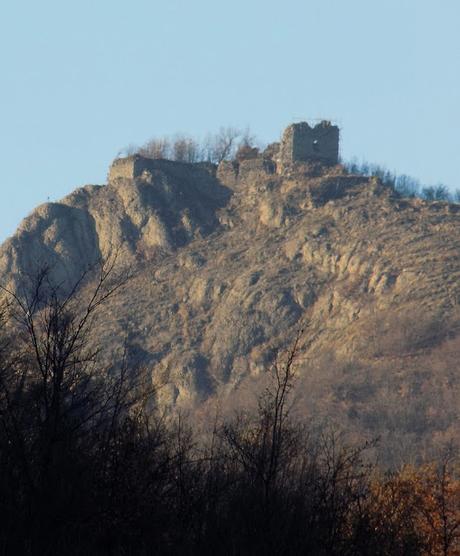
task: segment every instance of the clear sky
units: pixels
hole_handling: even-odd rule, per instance
[[[282,129],[293,120],[323,118],[335,120],[342,128],[342,156],[348,158],[356,156],[414,176],[429,184],[442,182],[453,188],[460,187],[460,0],[234,0],[228,3],[217,0],[13,0],[0,6],[0,242],[13,232],[22,218],[41,202],[58,199],[78,186],[89,183],[104,183],[108,166],[115,154],[130,143],[141,144],[152,136],[185,132],[199,137],[224,125],[248,127],[264,142],[277,140]]]

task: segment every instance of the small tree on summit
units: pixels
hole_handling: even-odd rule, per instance
[[[427,200],[446,200],[446,201],[450,199],[450,194],[448,189],[444,184],[439,184],[435,186],[427,186],[422,189],[422,197]]]
[[[255,137],[247,127],[245,131],[230,126],[221,127],[217,133],[208,134],[203,141],[199,141],[190,136],[182,134],[175,135],[172,139],[167,137],[152,138],[141,147],[131,145],[122,151],[127,156],[136,154],[153,159],[166,159],[186,163],[209,162],[217,165],[224,160],[234,159],[238,148],[253,149],[256,142]]]
[[[172,145],[172,159],[179,162],[185,162],[192,163],[200,161],[201,158],[200,147],[197,141],[190,137],[182,135],[177,135]]]
[[[139,154],[146,157],[154,159],[167,159],[170,157],[171,149],[171,144],[168,138],[154,138],[149,141],[139,150]]]
[[[241,133],[238,129],[231,127],[221,127],[218,133],[214,134],[208,135],[205,141],[205,145],[204,150],[207,161],[218,164],[224,160],[233,157],[235,151],[237,138],[239,137]]]

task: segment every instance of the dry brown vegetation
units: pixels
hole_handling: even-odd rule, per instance
[[[115,279],[106,265],[96,275],[96,287],[88,289],[84,278],[66,293],[50,284],[46,270],[36,277],[27,295],[9,294],[2,313],[0,355],[0,554],[108,554],[198,554],[427,555],[454,555],[460,553],[460,481],[454,452],[446,451],[434,465],[406,466],[387,474],[369,459],[375,442],[351,446],[333,429],[316,430],[307,421],[296,418],[292,402],[298,384],[301,349],[309,330],[298,334],[287,351],[277,353],[264,371],[264,384],[254,411],[244,410],[224,419],[217,414],[205,431],[194,431],[181,414],[169,420],[155,409],[153,392],[129,377],[141,375],[128,368],[122,354],[113,360],[110,373],[104,373],[91,337],[99,310],[122,287],[129,287],[123,279]],[[356,397],[368,397],[365,381],[353,390]]]

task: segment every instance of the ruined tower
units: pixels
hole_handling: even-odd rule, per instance
[[[295,162],[300,162],[319,161],[325,164],[334,165],[338,163],[339,151],[339,128],[328,121],[323,121],[312,128],[307,122],[293,123],[285,129],[280,145],[279,162],[281,168],[285,168]]]

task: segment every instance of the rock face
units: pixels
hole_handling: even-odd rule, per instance
[[[51,261],[55,280],[73,280],[92,262],[119,249],[121,262],[136,269],[136,276],[107,309],[96,336],[109,354],[126,339],[131,357],[145,364],[153,375],[168,383],[159,391],[160,404],[202,409],[217,396],[227,404],[243,403],[272,356],[274,347],[289,345],[301,322],[309,322],[298,378],[298,403],[305,413],[319,419],[332,417],[358,436],[383,436],[387,460],[395,463],[402,448],[416,455],[457,434],[460,393],[459,366],[460,343],[456,337],[460,291],[460,205],[402,199],[376,179],[346,174],[342,167],[297,162],[283,173],[267,155],[224,163],[217,167],[132,158],[114,163],[106,186],[85,186],[58,202],[39,206],[0,249],[0,271],[2,282],[16,287],[23,273],[32,271],[39,262]]]
[[[86,186],[78,189],[57,203],[48,203],[39,207],[22,222],[16,234],[5,242],[0,251],[0,271],[9,284],[16,282],[20,274],[45,263],[51,264],[54,281],[70,280],[95,261],[109,257],[115,250],[120,251],[125,264],[130,265],[150,257],[150,253],[169,253],[195,239],[209,235],[219,224],[217,211],[227,204],[231,192],[214,178],[215,169],[204,165],[187,165],[164,160],[150,160],[139,157],[128,157],[114,162],[109,174],[108,186]]]

